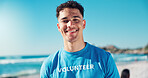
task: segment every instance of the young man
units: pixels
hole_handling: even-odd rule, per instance
[[[86,22],[83,18],[84,13],[83,15],[84,10],[82,6],[78,3],[75,1],[66,1],[68,2],[64,3],[57,7],[56,11],[57,15],[58,22],[60,22],[57,25],[59,32],[62,34],[64,42],[64,48],[63,48],[54,54],[49,56],[43,63],[40,74],[41,78],[120,78],[119,74],[114,61],[110,53],[107,52],[84,41],[83,36],[83,31],[85,28]]]

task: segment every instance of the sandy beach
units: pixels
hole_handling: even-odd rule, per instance
[[[121,75],[122,70],[125,69],[125,68],[130,70],[130,78],[148,78],[148,61],[140,61],[138,62],[134,62],[129,64],[117,65],[118,70],[120,75]],[[17,77],[20,78],[39,78],[39,74],[35,75],[25,76]]]
[[[122,70],[125,69],[125,68],[130,70],[130,78],[148,78],[148,61],[140,61],[138,62],[134,62],[130,64],[122,65],[117,65],[118,70],[120,75],[121,75]]]

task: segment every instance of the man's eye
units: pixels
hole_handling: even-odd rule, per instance
[[[73,19],[74,22],[79,22],[79,20],[77,19]]]
[[[64,20],[61,22],[68,23],[68,20]]]

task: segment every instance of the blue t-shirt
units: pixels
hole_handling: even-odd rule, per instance
[[[47,59],[45,59],[42,65],[40,73],[41,78],[120,78],[116,65],[110,53],[105,51],[105,50],[99,48],[89,44],[90,43],[86,43],[86,47],[81,50],[77,52],[68,52],[63,49],[60,50],[54,54],[49,56]]]

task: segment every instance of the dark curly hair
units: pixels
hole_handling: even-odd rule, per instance
[[[129,69],[124,69],[121,74],[121,78],[130,78],[130,73]]]
[[[73,8],[78,9],[83,17],[84,17],[84,9],[81,4],[80,4],[75,1],[70,1],[72,0],[68,1],[58,6],[56,10],[56,16],[58,19],[59,13],[59,12],[65,8]]]

